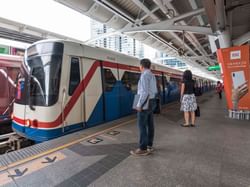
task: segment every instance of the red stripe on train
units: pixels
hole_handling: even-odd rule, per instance
[[[96,61],[91,67],[84,79],[83,79],[74,92],[68,103],[66,105],[64,109],[64,118],[66,118],[70,112],[80,96],[81,93],[85,90],[97,68],[100,66],[100,62],[98,61]],[[57,118],[55,121],[49,122],[45,122],[37,121],[37,126],[36,124],[34,127],[32,119],[30,122],[30,127],[37,128],[53,128],[59,126],[62,122],[62,112]],[[14,116],[13,120],[22,125],[26,124],[26,120],[21,119],[15,116]]]
[[[91,67],[84,79],[83,79],[74,92],[68,103],[66,105],[64,109],[64,119],[66,119],[66,118],[70,112],[80,96],[83,91],[84,93],[84,91],[89,83],[96,70],[100,65],[100,61],[96,61]],[[62,112],[57,118],[57,119],[51,122],[45,122],[37,121],[35,126],[34,124],[34,121],[30,120],[30,127],[37,128],[54,128],[62,124]],[[116,68],[126,70],[130,70],[139,71],[139,67],[134,66],[130,66],[122,64],[118,64],[110,62],[102,62],[103,66],[105,67]],[[21,119],[15,116],[14,115],[13,120],[20,124],[25,125],[27,120]],[[159,73],[159,71],[154,71],[154,73]]]

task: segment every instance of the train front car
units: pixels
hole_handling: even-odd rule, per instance
[[[20,135],[32,140],[39,142],[45,141],[61,135],[62,131],[59,127],[60,127],[62,120],[61,114],[62,106],[59,101],[60,91],[60,83],[62,71],[62,67],[64,44],[59,42],[38,42],[28,48],[25,53],[25,58],[26,74],[19,78],[17,87],[16,100],[14,105],[12,129]]]

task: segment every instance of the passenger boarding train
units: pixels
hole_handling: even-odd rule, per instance
[[[87,128],[125,116],[134,112],[132,109],[133,98],[137,91],[137,84],[140,76],[139,67],[139,59],[105,49],[87,46],[82,44],[61,40],[44,40],[33,44],[25,51],[25,61],[26,73],[18,81],[19,89],[19,93],[14,104],[13,120],[12,127],[18,134],[34,141],[40,142],[62,136],[71,132]],[[157,80],[157,84],[160,91],[161,103],[166,104],[179,98],[180,84],[183,73],[158,64],[152,64],[152,68]],[[204,81],[197,76],[197,80]],[[208,86],[211,82],[206,80]]]

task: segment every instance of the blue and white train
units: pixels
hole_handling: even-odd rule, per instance
[[[139,67],[139,59],[105,49],[92,47],[73,42],[61,40],[44,40],[33,44],[25,51],[25,60],[26,74],[18,80],[19,89],[19,95],[14,104],[13,120],[12,124],[13,130],[22,136],[35,141],[40,142],[52,139],[79,130],[107,122],[133,113],[132,107],[133,97],[137,90],[137,84],[140,76]],[[182,73],[158,64],[152,64],[153,72],[156,76],[161,98],[161,103],[165,104],[178,99],[179,95]],[[207,79],[206,83],[211,83]]]

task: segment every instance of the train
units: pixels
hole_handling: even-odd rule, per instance
[[[0,129],[2,124],[9,123],[11,120],[11,115],[12,113],[16,90],[16,83],[17,77],[20,72],[21,66],[23,61],[23,57],[19,56],[11,55],[0,54],[0,80],[1,84],[0,89]]]
[[[25,50],[24,66],[26,70],[24,75],[18,79],[17,96],[14,105],[12,127],[15,132],[21,136],[37,142],[41,142],[62,136],[80,130],[92,127],[107,122],[129,115],[135,112],[132,108],[133,98],[137,91],[137,84],[140,77],[139,64],[139,59],[131,56],[98,47],[93,47],[79,43],[65,40],[50,40],[37,41]],[[156,77],[161,103],[166,104],[179,99],[182,76],[182,72],[168,68],[163,65],[152,63],[152,71]],[[206,91],[212,85],[213,81],[196,76],[197,82],[207,84]]]

